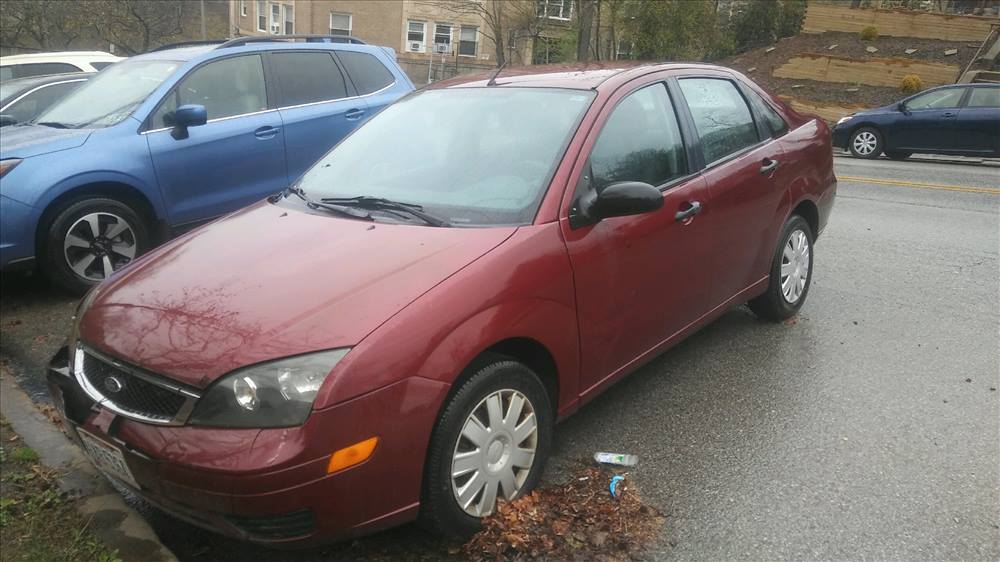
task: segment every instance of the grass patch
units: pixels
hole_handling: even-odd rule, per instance
[[[0,418],[0,549],[4,561],[121,562],[115,552],[109,551],[87,528],[89,523],[61,493],[57,485],[54,472],[38,464],[38,453],[19,444],[20,440],[5,419]]]

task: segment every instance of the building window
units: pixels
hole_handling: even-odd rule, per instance
[[[410,52],[424,52],[425,48],[425,44],[426,22],[414,21],[408,21],[406,50]]]
[[[278,4],[270,4],[270,33],[275,34],[281,34],[281,6]]]
[[[537,12],[538,17],[567,21],[569,20],[572,14],[573,4],[573,0],[537,0]]]
[[[267,19],[266,4],[264,0],[256,0],[257,30],[267,32]]]
[[[434,42],[434,51],[438,53],[451,53],[452,28],[451,24],[443,23],[436,23],[435,27]]]
[[[284,16],[284,34],[289,35],[294,34],[294,6],[285,4],[287,5],[282,5]]]
[[[478,27],[467,27],[463,26],[460,31],[459,45],[458,54],[461,56],[468,56],[475,57],[477,50]]]
[[[352,14],[330,12],[330,35],[338,35],[347,36],[351,35],[352,27]]]
[[[246,17],[247,15],[247,8],[245,0],[239,0],[239,9],[241,17]]]

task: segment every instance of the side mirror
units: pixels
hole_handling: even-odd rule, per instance
[[[907,110],[905,102],[899,102],[896,107],[897,111],[901,112],[908,115],[909,113],[908,108]]]
[[[10,115],[0,115],[0,127],[17,124],[17,119]]]
[[[654,211],[660,209],[663,205],[663,197],[661,192],[653,186],[642,182],[619,182],[607,186],[598,194],[592,191],[582,196],[578,201],[575,211],[575,215],[571,217],[571,226],[581,226],[595,223],[606,218],[635,215]]]
[[[171,135],[174,139],[179,140],[188,138],[188,127],[204,125],[207,121],[207,111],[203,105],[191,104],[187,104],[179,107],[171,114],[169,120],[173,125],[173,129]]]

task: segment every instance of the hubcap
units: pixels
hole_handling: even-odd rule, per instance
[[[796,303],[804,291],[810,272],[810,250],[808,237],[802,230],[795,230],[790,235],[784,247],[780,272],[781,289],[785,300],[790,304]]]
[[[64,240],[64,254],[67,265],[79,276],[90,281],[101,281],[129,262],[135,257],[137,245],[134,229],[121,217],[107,212],[94,212],[86,215],[77,220],[69,229]]]
[[[877,140],[874,134],[868,131],[864,131],[859,133],[854,137],[853,146],[857,153],[863,155],[868,155],[875,151]]]
[[[491,393],[474,408],[465,423],[455,446],[451,466],[451,482],[454,496],[460,507],[469,515],[483,517],[493,512],[498,496],[510,501],[518,494],[530,472],[537,448],[537,421],[532,403],[517,390],[506,389]]]

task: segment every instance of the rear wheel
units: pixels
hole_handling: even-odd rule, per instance
[[[66,204],[57,214],[49,226],[40,262],[43,272],[53,281],[67,290],[80,294],[102,281],[150,248],[151,239],[147,225],[139,213],[130,206],[118,200],[103,198],[87,198]]]
[[[493,513],[498,501],[510,501],[530,491],[538,483],[550,448],[553,420],[553,412],[547,392],[535,373],[522,364],[512,360],[498,359],[484,366],[455,392],[438,419],[430,445],[425,476],[421,519],[432,531],[463,539],[479,530],[481,518]]]
[[[780,321],[795,315],[804,303],[810,286],[813,261],[813,250],[814,235],[807,221],[799,215],[793,215],[786,223],[783,229],[779,244],[774,253],[769,279],[769,284],[766,292],[748,303],[752,311],[760,318],[773,321]]]
[[[848,145],[850,152],[856,157],[868,159],[875,159],[882,153],[883,147],[883,141],[882,136],[878,130],[870,127],[861,127],[852,133]]]
[[[904,160],[908,158],[912,155],[912,152],[900,151],[886,151],[885,154],[888,158],[895,160]]]

